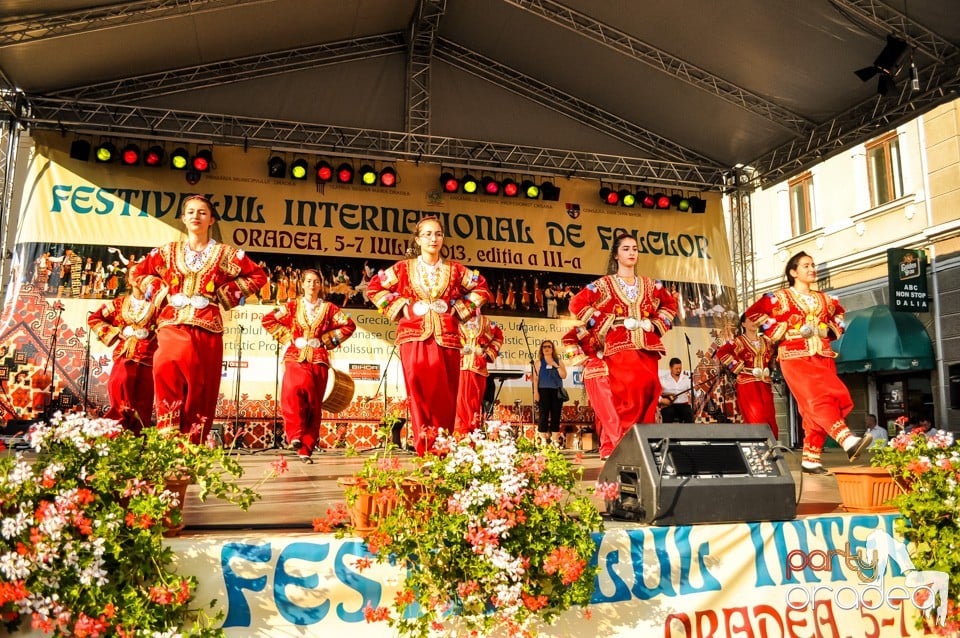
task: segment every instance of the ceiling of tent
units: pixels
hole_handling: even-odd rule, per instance
[[[955,97],[960,84],[960,13],[954,0],[353,0],[138,0],[127,3],[81,0],[4,0],[0,5],[0,88],[19,88],[25,98],[19,102],[6,90],[0,105],[34,128],[189,136],[224,143],[373,155],[509,169],[521,165],[569,176],[617,178],[625,182],[671,182],[721,187],[731,167],[749,165],[763,181],[780,179]],[[921,90],[910,90],[910,56],[905,59],[894,90],[879,97],[875,78],[863,83],[853,71],[873,64],[891,32],[909,43]]]

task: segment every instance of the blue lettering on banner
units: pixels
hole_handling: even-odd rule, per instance
[[[307,625],[319,622],[325,617],[330,606],[329,600],[312,607],[302,607],[294,603],[287,597],[286,590],[288,586],[315,590],[319,584],[319,578],[315,573],[307,576],[293,576],[286,571],[287,560],[300,560],[319,563],[325,559],[329,552],[329,545],[312,543],[297,542],[289,544],[281,553],[277,561],[273,586],[274,598],[278,611],[283,618],[295,625]]]
[[[272,552],[270,543],[258,546],[238,543],[226,543],[221,550],[221,568],[225,583],[227,595],[227,612],[223,627],[250,626],[251,622],[250,608],[243,593],[244,590],[259,592],[265,589],[267,582],[267,576],[262,576],[251,579],[245,578],[234,572],[231,566],[231,561],[236,559],[256,563],[268,563],[271,559]]]

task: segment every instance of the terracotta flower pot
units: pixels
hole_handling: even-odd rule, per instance
[[[359,538],[365,538],[379,527],[380,523],[394,510],[400,497],[406,502],[412,502],[421,498],[424,491],[423,483],[410,479],[404,479],[398,492],[391,489],[369,490],[364,479],[356,477],[343,477],[337,480],[341,486],[349,490],[355,490],[356,499],[348,499],[347,506],[353,529]]]
[[[891,500],[903,492],[903,486],[896,481],[887,469],[878,467],[850,467],[832,469],[837,479],[842,504],[845,510],[855,512],[887,512],[896,511],[896,507],[889,504]]]

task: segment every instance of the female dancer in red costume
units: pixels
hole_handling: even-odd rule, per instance
[[[615,238],[612,247],[609,274],[589,284],[569,301],[570,310],[603,347],[603,358],[609,369],[611,390],[620,422],[620,430],[616,435],[617,443],[635,423],[655,423],[661,389],[658,373],[658,360],[666,351],[660,338],[670,329],[677,310],[676,300],[659,282],[635,273],[639,246],[632,235],[622,234]]]
[[[488,375],[488,364],[495,362],[503,342],[504,335],[501,327],[482,314],[478,313],[460,324],[460,328],[463,346],[462,351],[456,413],[455,432],[459,434],[467,434],[477,428],[483,420],[482,405]]]
[[[322,402],[326,388],[330,365],[328,351],[338,347],[353,334],[356,328],[354,321],[337,306],[321,299],[322,281],[318,270],[306,269],[300,281],[303,292],[301,298],[288,301],[285,305],[266,314],[262,320],[263,327],[281,344],[288,344],[283,356],[284,374],[281,392],[281,402],[286,438],[292,448],[297,449],[300,460],[309,463],[318,440],[322,413]]]
[[[774,344],[769,338],[758,332],[758,325],[745,316],[741,316],[742,332],[719,347],[714,356],[736,376],[736,392],[737,402],[745,423],[768,424],[772,431],[774,439],[778,439],[779,434],[773,397],[769,367],[774,353]]]
[[[139,434],[143,425],[151,425],[154,398],[153,359],[157,347],[156,328],[156,304],[143,298],[142,293],[128,281],[128,287],[132,293],[112,299],[87,317],[88,328],[107,346],[115,345],[112,356],[113,362],[107,387],[111,406],[105,417],[120,421],[125,428]]]
[[[144,292],[147,299],[156,299],[161,308],[158,320],[158,348],[154,358],[154,374],[158,427],[176,427],[195,442],[203,441],[212,426],[218,400],[223,356],[223,325],[221,309],[232,309],[266,284],[266,273],[241,250],[215,241],[210,237],[210,229],[216,220],[211,202],[203,196],[191,195],[182,202],[181,214],[188,238],[168,243],[155,249],[133,267],[132,281]]]
[[[382,314],[398,322],[397,339],[410,409],[411,422],[417,453],[421,456],[432,447],[440,428],[450,431],[454,428],[459,381],[461,345],[459,325],[491,299],[485,280],[477,271],[468,269],[460,263],[441,259],[444,232],[437,218],[427,217],[419,221],[414,232],[413,258],[400,261],[371,279],[368,288],[368,296]]]
[[[594,411],[594,431],[597,438],[601,460],[608,458],[621,438],[620,423],[610,387],[609,367],[602,356],[602,350],[599,343],[591,333],[581,326],[576,326],[562,336],[563,350],[563,358],[570,366],[583,365],[582,380],[589,402]]]
[[[827,436],[834,438],[852,461],[871,445],[872,438],[869,433],[860,438],[851,433],[844,419],[853,407],[853,402],[847,389],[837,375],[834,360],[836,354],[830,349],[830,340],[842,335],[844,310],[837,299],[810,288],[816,280],[816,266],[812,258],[803,251],[788,260],[785,272],[788,287],[766,295],[754,303],[745,313],[748,319],[766,326],[765,331],[778,346],[778,358],[784,378],[797,402],[805,433],[802,463],[803,472],[811,474],[829,474],[821,463],[821,452]]]

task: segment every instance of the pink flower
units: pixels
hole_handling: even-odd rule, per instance
[[[281,454],[278,459],[275,460],[271,463],[272,473],[275,477],[283,474],[288,471],[288,464],[285,456]]]
[[[606,501],[614,501],[619,495],[619,484],[612,482],[597,482],[594,492]]]

